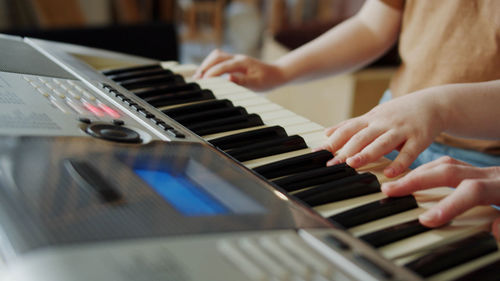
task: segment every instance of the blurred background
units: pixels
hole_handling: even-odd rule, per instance
[[[268,61],[272,61],[318,36],[333,26],[355,14],[363,4],[365,0],[0,0],[0,33],[34,37],[112,50],[162,60],[174,60],[184,64],[199,64],[207,54],[216,47],[230,52],[243,53]],[[395,47],[385,56],[367,68],[356,72],[280,88],[267,94],[270,99],[325,126],[365,112],[375,105],[386,87],[395,67],[400,63]]]

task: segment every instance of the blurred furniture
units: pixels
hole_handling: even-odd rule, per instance
[[[224,18],[224,10],[227,0],[186,0],[184,1],[180,1],[180,6],[184,9],[184,13],[183,17],[184,21],[187,26],[187,32],[183,35],[183,39],[188,40],[214,40],[216,44],[220,45],[222,42]]]
[[[87,0],[83,1],[77,0],[19,0],[15,2],[27,15],[31,13],[34,21],[19,28],[15,27],[0,32],[16,35],[33,37],[100,48],[162,60],[178,60],[178,44],[176,27],[173,21],[175,12],[175,0]],[[94,20],[95,14],[101,14],[100,19]]]

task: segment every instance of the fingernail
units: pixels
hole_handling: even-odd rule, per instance
[[[390,177],[394,176],[396,172],[394,168],[390,167],[389,167],[384,170],[384,174],[389,177]]]
[[[352,157],[349,157],[346,161],[347,164],[351,166],[358,165],[361,163],[361,157],[357,155],[356,155]]]
[[[386,193],[387,192],[391,190],[392,188],[392,184],[390,183],[386,183],[382,184],[381,188],[382,192]]]
[[[331,166],[336,165],[341,163],[341,161],[339,159],[335,158],[327,162],[327,166]]]
[[[419,216],[419,219],[426,222],[431,222],[439,219],[441,215],[441,211],[439,210],[434,209],[430,209]]]

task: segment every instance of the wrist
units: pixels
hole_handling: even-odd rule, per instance
[[[297,68],[292,65],[285,59],[280,59],[273,63],[272,64],[272,65],[276,74],[276,78],[279,82],[280,85],[289,83],[290,82],[296,78],[296,76],[293,72]]]
[[[458,119],[456,108],[453,104],[453,93],[454,89],[448,85],[434,87],[433,91],[427,94],[432,95],[432,100],[433,100],[436,119],[440,126],[439,131],[441,132],[445,132],[449,131],[452,126],[452,121]]]

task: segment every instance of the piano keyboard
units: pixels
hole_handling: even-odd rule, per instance
[[[389,180],[381,173],[389,161],[384,159],[361,168],[356,171],[345,164],[329,167],[324,164],[333,156],[327,151],[312,152],[312,148],[321,145],[325,139],[322,126],[296,114],[242,87],[228,82],[223,77],[194,81],[189,78],[196,68],[175,64],[163,64],[103,71],[103,74],[179,123],[275,184],[282,191],[312,208],[335,225],[345,228],[348,232],[376,248],[383,256],[397,264],[408,268],[424,278],[431,280],[497,280],[499,275],[500,253],[497,242],[488,232],[491,221],[498,213],[490,207],[478,207],[467,212],[448,225],[435,229],[426,228],[418,223],[417,216],[451,191],[447,187],[418,192],[413,196],[397,198],[388,198],[380,192],[380,183]]]

